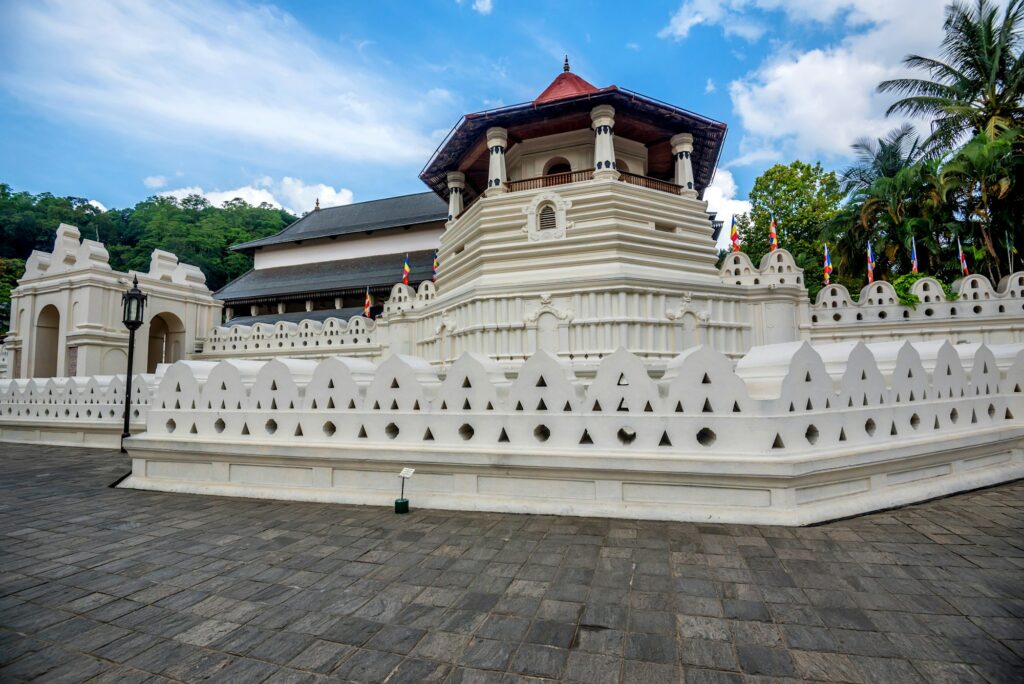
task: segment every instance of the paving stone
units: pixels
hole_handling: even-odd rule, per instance
[[[797,673],[788,650],[778,648],[772,648],[755,645],[741,644],[736,646],[737,655],[741,669],[748,674],[765,675],[775,677],[796,677]]]
[[[491,670],[505,670],[518,645],[517,643],[487,639],[474,638],[462,654],[460,660],[460,664],[467,667]]]
[[[564,674],[564,680],[570,682],[578,682],[582,684],[615,684],[619,682],[622,665],[622,661],[616,657],[582,652],[570,652]]]
[[[676,661],[677,650],[674,638],[658,635],[629,633],[626,637],[624,657],[630,660],[661,663],[672,663]]]
[[[680,651],[680,659],[685,665],[724,670],[739,670],[733,644],[727,641],[699,639],[682,639]]]
[[[568,650],[542,645],[525,643],[520,646],[511,663],[510,670],[517,673],[550,678],[558,678],[564,669],[568,656]]]

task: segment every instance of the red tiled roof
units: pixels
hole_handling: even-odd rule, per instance
[[[599,89],[570,71],[562,71],[552,82],[533,102],[537,104],[593,93],[599,92]]]

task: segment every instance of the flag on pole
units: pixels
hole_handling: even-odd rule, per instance
[[[824,285],[827,286],[830,284],[830,276],[833,270],[828,246],[825,242],[824,249],[824,261],[823,265],[824,279]]]
[[[912,235],[912,252],[911,256],[912,264],[912,273],[917,274],[918,272],[918,257],[916,251],[916,240]]]
[[[739,234],[736,224],[736,218],[734,214],[732,217],[731,226],[730,238],[732,245],[732,251],[737,252],[741,251]]]
[[[409,285],[409,276],[411,269],[409,263],[409,258],[408,253],[405,256],[403,268],[402,279],[402,284]]]
[[[963,275],[965,276],[969,275],[969,272],[966,260],[965,255],[962,248],[959,235],[957,239],[958,247],[959,261]]]
[[[773,214],[771,214],[771,217],[769,233],[770,251],[775,251],[778,247],[778,240],[776,226],[776,222]]]
[[[367,318],[371,317],[372,298],[367,287],[366,292],[364,303],[363,312],[363,316]]]
[[[868,241],[867,248],[867,279],[869,284],[874,283],[874,277],[873,273],[876,263],[872,245]]]
[[[435,250],[435,253],[433,261],[432,272],[432,281],[436,281],[436,277],[438,272],[439,265],[438,256],[438,251]]]

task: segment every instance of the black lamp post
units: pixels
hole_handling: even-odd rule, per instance
[[[136,275],[132,287],[122,296],[123,312],[123,323],[129,331],[127,374],[125,394],[124,422],[123,427],[121,452],[126,453],[123,443],[124,438],[130,437],[129,427],[133,369],[133,363],[135,340],[135,331],[142,325],[144,318],[144,310],[147,297],[139,288]]]

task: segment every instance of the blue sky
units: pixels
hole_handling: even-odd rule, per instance
[[[726,122],[729,130],[720,170],[707,199],[724,214],[740,209],[754,177],[772,163],[800,158],[840,169],[856,136],[878,136],[899,122],[883,117],[887,100],[873,91],[877,81],[900,73],[899,60],[909,52],[935,53],[940,38],[943,0],[648,0],[644,2],[540,2],[503,0],[249,3],[236,0],[165,2],[43,1],[0,3],[0,179],[22,190],[89,197],[109,207],[126,207],[154,193],[200,191],[216,202],[238,195],[251,201],[268,200],[297,211],[310,208],[316,196],[326,205],[424,190],[416,176],[437,143],[463,113],[531,100],[560,72],[562,55],[568,54],[574,71],[598,86],[616,84]]]

